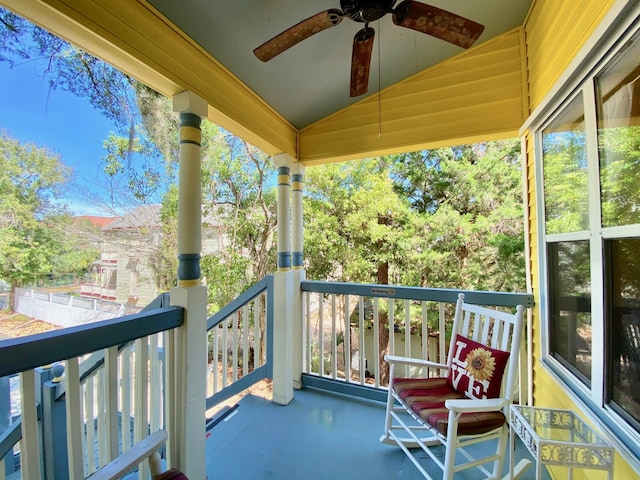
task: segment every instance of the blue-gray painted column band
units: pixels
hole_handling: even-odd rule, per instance
[[[191,113],[184,112],[179,114],[180,122],[179,127],[192,127],[200,129],[201,125],[201,119],[198,115]],[[192,143],[201,144],[198,142],[190,142]]]
[[[196,280],[200,278],[201,274],[200,260],[202,256],[199,254],[178,254],[178,280]]]
[[[288,252],[279,252],[278,255],[278,268],[281,269],[289,269],[291,266],[291,254]]]

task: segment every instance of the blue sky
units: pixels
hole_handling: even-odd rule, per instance
[[[101,175],[101,158],[106,153],[102,145],[111,131],[116,131],[115,126],[98,112],[85,100],[61,90],[50,90],[46,80],[42,75],[44,68],[43,62],[31,61],[15,65],[12,69],[7,63],[0,62],[0,130],[4,130],[13,138],[23,143],[33,143],[59,155],[64,163],[74,169],[74,182],[93,191],[99,191],[97,185],[104,182],[105,175]],[[77,191],[70,189],[65,199],[71,210],[76,214],[109,214],[100,210]]]

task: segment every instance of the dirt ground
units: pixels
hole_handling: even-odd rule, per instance
[[[21,314],[14,313],[7,311],[0,311],[0,338],[17,338],[58,329],[61,328],[40,320],[34,319]]]

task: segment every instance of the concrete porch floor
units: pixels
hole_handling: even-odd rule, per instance
[[[399,448],[379,443],[384,421],[384,407],[382,403],[307,388],[295,392],[295,398],[286,408],[260,397],[248,395],[241,400],[234,412],[207,432],[206,450],[208,479],[217,479],[323,480],[356,479],[379,480],[401,479],[408,480],[421,479],[419,472]],[[477,480],[481,474],[478,470],[473,469],[455,476],[461,480]],[[522,444],[516,442],[516,462],[524,457],[531,458]],[[439,469],[425,460],[428,472],[438,479],[441,475]],[[530,480],[536,476],[533,466],[522,474],[521,479]],[[509,462],[506,458],[504,474],[508,472]]]

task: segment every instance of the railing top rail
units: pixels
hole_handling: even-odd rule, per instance
[[[273,275],[268,275],[263,278],[255,284],[254,284],[215,314],[208,318],[207,323],[207,330],[209,330],[216,326],[230,315],[240,309],[248,302],[262,292],[268,289],[273,282]]]
[[[447,289],[371,284],[361,284],[337,282],[314,281],[306,280],[301,282],[301,290],[311,292],[355,295],[369,297],[378,297],[455,303],[459,293],[464,293],[466,302],[476,304],[489,306],[512,307],[519,305],[530,307],[534,306],[533,295],[526,293],[516,293]]]
[[[49,332],[18,338],[0,341],[0,377],[17,373],[62,360],[68,359],[174,328],[180,326],[184,319],[184,309],[180,307],[166,307],[135,314]]]

